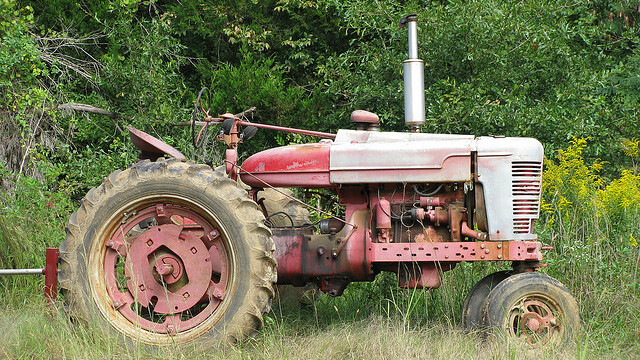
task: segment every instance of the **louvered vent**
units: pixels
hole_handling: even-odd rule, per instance
[[[533,220],[538,218],[541,188],[542,163],[534,161],[514,161],[512,164],[512,186],[513,208],[513,230],[514,234],[526,234],[533,233]]]

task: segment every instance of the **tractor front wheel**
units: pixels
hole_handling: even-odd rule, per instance
[[[274,246],[271,235],[257,206],[235,182],[215,174],[208,166],[192,164],[172,159],[155,162],[143,161],[123,171],[117,171],[108,176],[99,187],[92,189],[83,199],[80,209],[71,216],[67,229],[67,237],[61,245],[59,283],[63,294],[73,314],[90,322],[101,323],[133,340],[153,345],[180,343],[197,339],[212,342],[242,339],[263,324],[263,312],[268,311],[274,294],[273,285],[276,281],[276,263],[273,256]]]
[[[579,310],[575,299],[567,288],[557,280],[544,274],[533,272],[526,272],[511,276],[499,283],[489,294],[485,301],[484,314],[484,325],[490,328],[495,332],[504,332],[509,336],[523,340],[532,346],[551,344],[559,345],[568,343],[577,335],[580,325]]]
[[[513,271],[504,270],[490,274],[481,279],[470,291],[463,305],[462,312],[462,325],[465,330],[476,330],[481,326],[483,315],[483,306],[488,295],[498,284],[513,274]]]

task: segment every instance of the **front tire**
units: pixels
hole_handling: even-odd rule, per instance
[[[564,345],[573,340],[579,331],[580,323],[579,310],[575,299],[567,288],[559,281],[547,275],[535,272],[526,272],[511,276],[498,284],[490,293],[485,302],[484,324],[497,333],[505,333],[511,337],[523,340],[532,346],[537,346],[549,344]]]
[[[470,291],[463,305],[462,312],[462,324],[463,328],[470,331],[479,329],[481,326],[483,318],[483,306],[485,305],[485,301],[491,291],[501,282],[513,274],[513,271],[504,270],[490,274],[481,279]]]
[[[156,345],[187,342],[196,339],[212,342],[242,339],[263,325],[262,314],[270,309],[269,305],[274,295],[273,285],[276,281],[276,264],[273,254],[275,248],[269,230],[263,224],[264,218],[257,206],[235,182],[215,174],[207,165],[196,165],[172,159],[155,162],[143,161],[125,170],[111,173],[99,187],[92,189],[84,198],[80,208],[69,220],[66,238],[61,245],[59,283],[63,295],[74,315],[87,321],[107,324],[109,328],[125,335],[131,340]]]

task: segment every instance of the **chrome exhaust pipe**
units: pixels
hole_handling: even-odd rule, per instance
[[[405,122],[410,128],[412,132],[420,132],[420,127],[425,121],[425,105],[424,82],[424,61],[418,58],[417,27],[417,16],[414,14],[402,18],[400,24],[400,28],[408,27],[408,59],[403,62],[404,85]]]

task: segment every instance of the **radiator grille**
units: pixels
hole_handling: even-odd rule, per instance
[[[542,167],[542,163],[535,161],[513,161],[512,166],[513,230],[514,234],[526,234],[533,233],[533,220],[538,218],[540,202]]]

